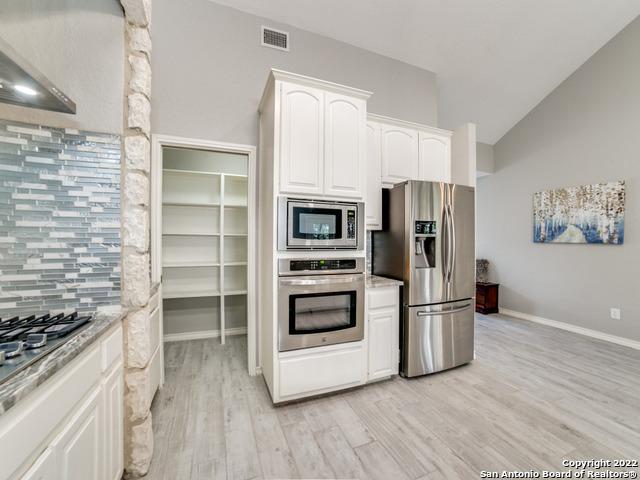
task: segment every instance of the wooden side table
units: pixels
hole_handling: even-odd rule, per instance
[[[499,284],[487,282],[476,282],[476,312],[484,314],[498,313],[499,311],[498,307],[499,299]]]

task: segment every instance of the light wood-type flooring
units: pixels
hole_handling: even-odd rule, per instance
[[[217,339],[169,343],[165,347],[166,383],[152,403],[155,451],[148,478],[155,479],[252,479],[256,478],[423,479],[477,479],[481,471],[524,470],[562,470],[562,459],[621,458],[636,459],[640,458],[640,351],[634,350],[548,327],[499,315],[476,317],[476,360],[469,365],[435,375],[408,380],[400,377],[329,396],[273,408],[262,377],[249,377],[246,371],[246,338],[231,336],[223,347]]]

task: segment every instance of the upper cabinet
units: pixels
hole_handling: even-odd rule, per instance
[[[273,111],[273,126],[269,128],[273,135],[273,164],[277,193],[296,194],[306,196],[332,197],[363,200],[366,192],[366,100],[372,93],[277,70],[272,70],[260,107],[262,114]]]
[[[381,138],[380,146],[382,162],[382,183],[384,187],[390,187],[398,183],[408,180],[420,180],[449,182],[451,167],[451,132],[431,127],[369,114],[369,122],[380,124]]]
[[[384,185],[391,185],[411,179],[416,179],[418,176],[418,165],[417,161],[418,145],[418,131],[394,125],[382,124],[381,129],[382,174],[382,180]]]
[[[280,179],[281,191],[286,192],[308,194],[323,194],[324,130],[324,92],[319,89],[287,83],[283,83],[281,90],[281,134]]]
[[[332,196],[341,196],[357,198],[363,198],[365,190],[366,152],[365,130],[366,126],[366,100],[328,92],[325,95],[325,171],[324,194]]]
[[[419,150],[418,161],[418,178],[421,180],[450,182],[451,174],[451,134],[431,131],[418,131],[418,137]]]

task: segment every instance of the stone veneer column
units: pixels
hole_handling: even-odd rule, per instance
[[[149,307],[150,291],[150,243],[149,212],[150,189],[149,185],[150,163],[150,104],[151,70],[150,64],[151,42],[149,27],[151,15],[151,0],[121,0],[125,15],[125,54],[126,58],[125,81],[124,158],[122,169],[122,192],[121,196],[122,228],[122,302],[129,312],[124,322],[125,356],[124,465],[126,478],[137,478],[145,475],[148,471],[153,451],[152,420],[148,385],[150,381],[149,366],[151,356]]]

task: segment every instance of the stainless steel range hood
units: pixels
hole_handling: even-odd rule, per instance
[[[61,91],[40,72],[0,37],[0,102],[28,107],[72,114],[76,114],[76,104]]]

